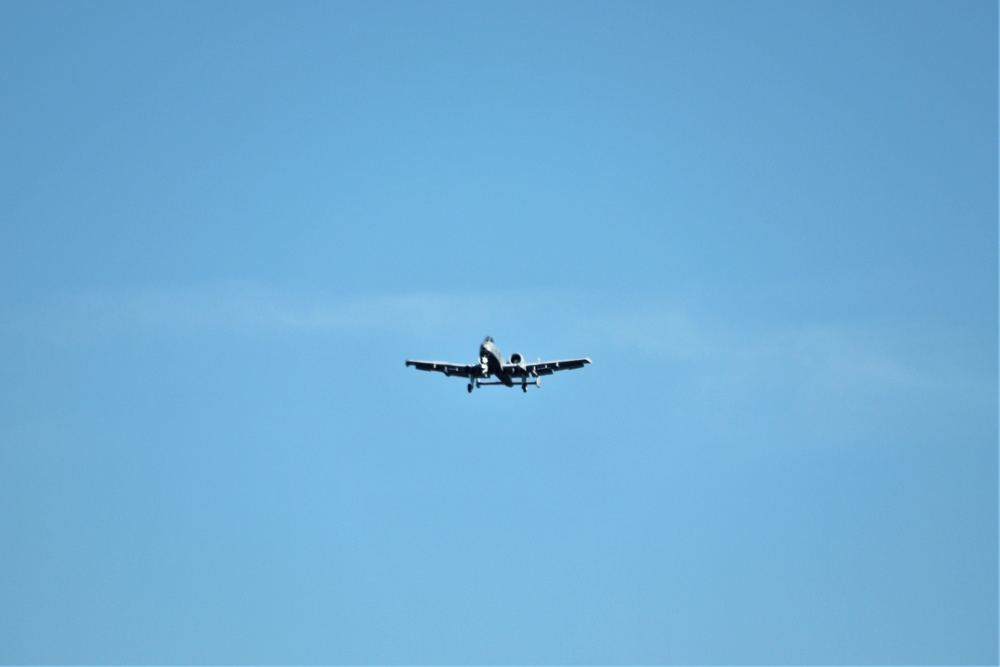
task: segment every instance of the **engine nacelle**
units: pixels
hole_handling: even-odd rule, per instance
[[[523,363],[523,358],[520,353],[514,352],[516,353],[512,353],[509,360],[511,364],[520,365]]]

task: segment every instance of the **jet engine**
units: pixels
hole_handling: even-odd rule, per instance
[[[512,353],[509,360],[511,364],[520,365],[523,363],[523,358],[520,353],[514,352],[516,353]]]

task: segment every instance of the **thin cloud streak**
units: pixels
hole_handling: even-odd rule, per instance
[[[670,307],[646,308],[603,313],[592,327],[595,336],[669,368],[693,383],[695,389],[708,387],[734,395],[748,396],[758,392],[784,393],[814,404],[829,400],[876,400],[880,397],[925,396],[952,397],[983,410],[996,405],[997,384],[991,368],[975,368],[961,353],[974,335],[968,331],[945,329],[915,332],[901,327],[892,328],[878,323],[806,322],[796,325],[756,322],[751,325],[734,321],[707,324],[710,318],[695,316],[691,310]]]
[[[659,303],[616,304],[596,294],[567,291],[500,292],[486,294],[430,293],[347,299],[237,283],[219,285],[145,290],[131,293],[87,293],[24,317],[7,317],[5,329],[72,343],[141,334],[157,336],[240,335],[343,335],[376,334],[436,335],[466,329],[470,322],[484,329],[498,322],[530,322],[533,329],[565,332],[586,350],[604,348],[624,356],[641,356],[646,364],[682,373],[689,381],[705,386],[727,386],[731,391],[794,390],[822,395],[859,394],[870,392],[970,393],[988,402],[996,393],[996,382],[989,372],[978,373],[957,361],[957,355],[941,344],[919,344],[906,355],[898,351],[903,338],[912,344],[913,334],[868,323],[805,322],[795,326],[758,322],[717,321],[698,312],[697,308]],[[950,350],[960,349],[966,334],[952,332]]]
[[[8,321],[8,328],[54,337],[63,341],[88,340],[140,333],[166,336],[219,333],[242,335],[267,334],[338,334],[367,332],[420,331],[440,328],[458,320],[476,316],[474,301],[468,297],[417,294],[348,300],[341,300],[253,286],[228,284],[220,286],[150,290],[127,294],[91,293],[78,295],[59,305]]]

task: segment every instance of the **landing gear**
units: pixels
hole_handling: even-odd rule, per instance
[[[470,393],[473,391],[473,385],[471,381],[467,386],[467,390],[469,394]]]
[[[522,382],[522,391],[525,393],[527,393],[527,389],[528,385],[527,386],[526,382]]]

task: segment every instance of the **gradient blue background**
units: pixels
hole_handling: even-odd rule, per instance
[[[997,3],[898,2],[404,3],[1,3],[0,10],[0,658],[3,663],[997,663]],[[539,391],[465,390],[464,381],[404,369],[404,358],[472,362],[483,335],[529,358],[593,357],[593,366],[547,379]]]

